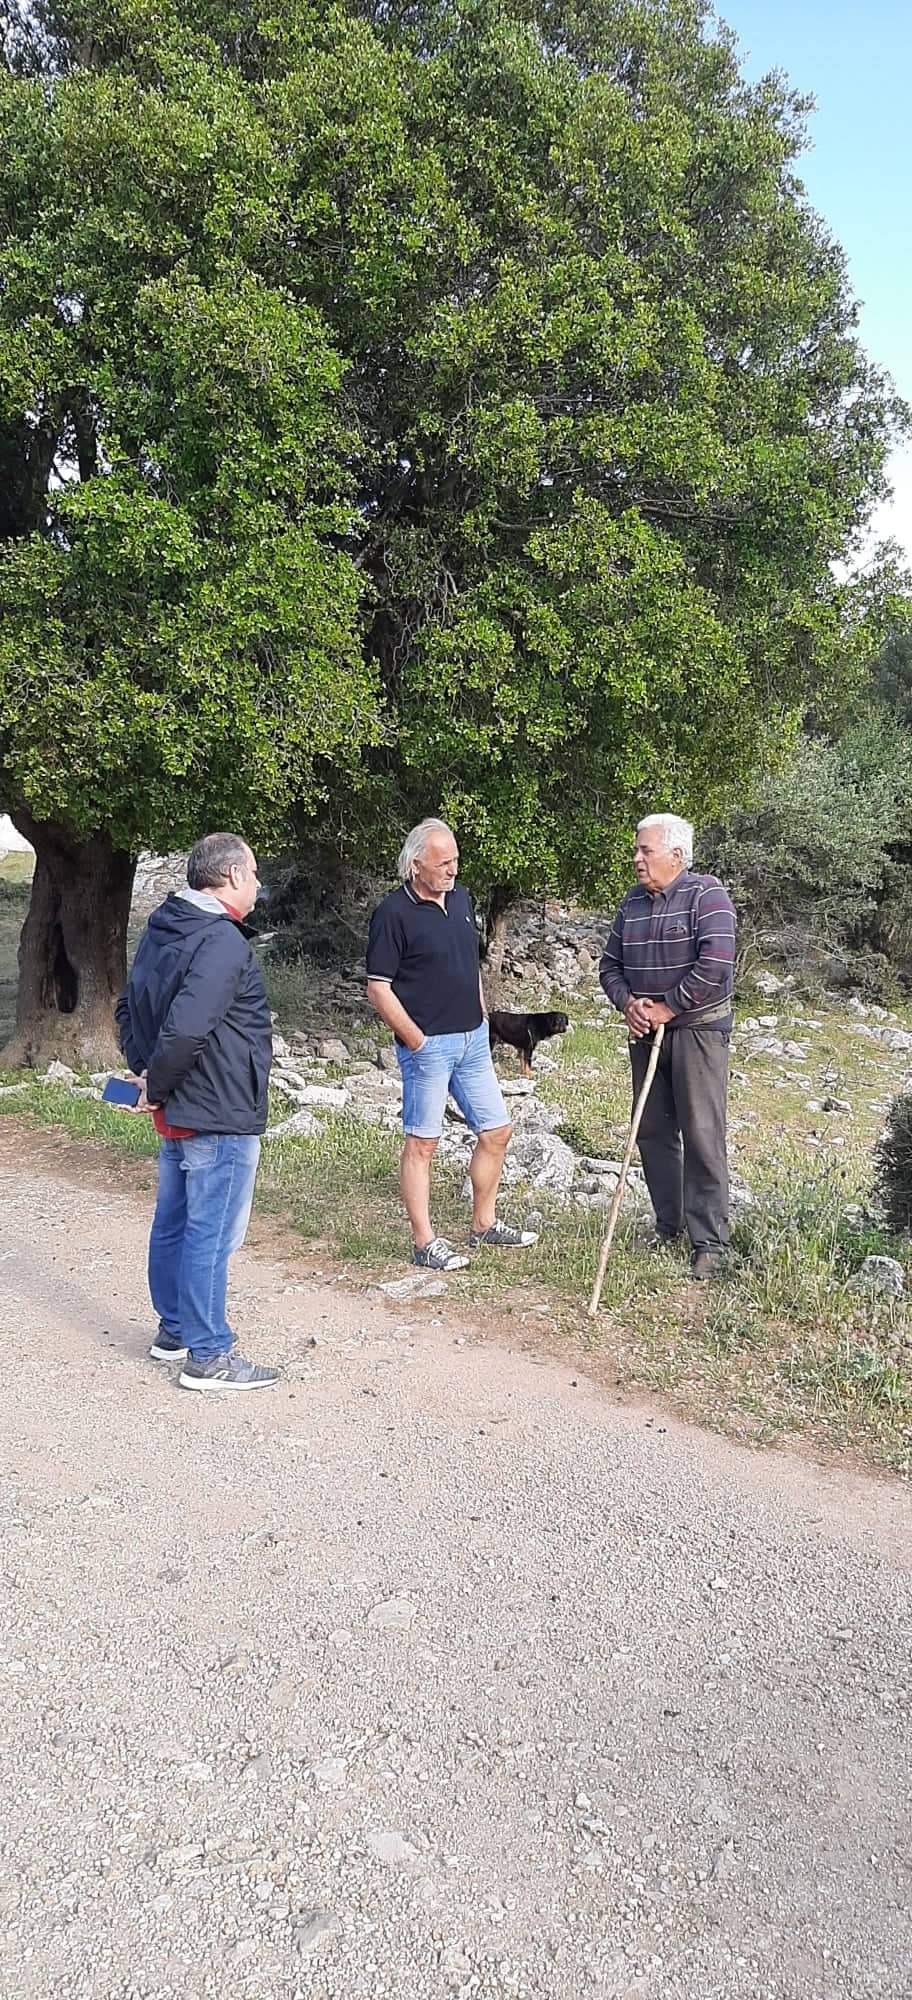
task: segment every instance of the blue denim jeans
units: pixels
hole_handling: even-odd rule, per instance
[[[201,1135],[190,1139],[160,1141],[158,1193],[150,1240],[148,1270],[150,1293],[163,1330],[183,1340],[196,1361],[207,1360],[231,1348],[234,1337],[225,1317],[228,1258],[244,1241],[250,1215],[261,1140],[248,1136]]]
[[[417,1052],[397,1043],[396,1050],[403,1081],[403,1129],[407,1136],[440,1137],[448,1095],[452,1095],[471,1130],[478,1132],[505,1127],[510,1122],[491,1057],[488,1024],[483,1021],[479,1027],[466,1033],[430,1035]]]

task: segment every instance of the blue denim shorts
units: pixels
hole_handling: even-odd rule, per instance
[[[407,1135],[437,1139],[441,1133],[448,1094],[452,1096],[470,1128],[477,1133],[506,1126],[510,1122],[491,1057],[487,1022],[482,1022],[476,1030],[462,1034],[430,1035],[417,1052],[395,1044],[403,1081],[403,1128]]]

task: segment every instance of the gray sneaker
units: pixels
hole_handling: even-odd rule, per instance
[[[489,1247],[509,1248],[534,1246],[538,1239],[538,1231],[519,1230],[496,1219],[492,1226],[484,1231],[471,1231],[469,1239],[470,1248]]]
[[[413,1262],[420,1267],[440,1271],[453,1271],[466,1268],[469,1262],[468,1258],[459,1252],[444,1237],[434,1237],[425,1245],[414,1251]]]
[[[179,1378],[179,1385],[187,1389],[211,1393],[230,1391],[259,1389],[274,1385],[278,1381],[279,1370],[255,1365],[232,1350],[199,1363],[190,1357],[183,1366]]]
[[[185,1360],[189,1352],[187,1345],[182,1339],[160,1328],[156,1337],[148,1350],[149,1357],[155,1360],[175,1362]]]

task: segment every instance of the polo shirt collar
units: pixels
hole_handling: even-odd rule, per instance
[[[441,907],[435,898],[423,898],[417,896],[409,883],[403,882],[402,886],[408,898],[418,907],[431,906]],[[443,913],[448,916],[447,903],[447,898],[451,892],[445,892],[443,908]]]

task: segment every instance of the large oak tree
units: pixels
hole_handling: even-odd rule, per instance
[[[779,78],[752,88],[741,77],[732,40],[697,0],[472,0],[468,1],[331,8],[306,77],[276,87],[298,145],[300,200],[325,221],[303,246],[305,293],[319,302],[348,361],[362,444],[358,472],[375,606],[367,640],[396,726],[358,803],[367,844],[433,804],[453,820],[478,879],[505,892],[553,887],[598,894],[615,887],[634,819],[648,804],[709,817],[780,740],[790,718],[841,669],[847,631],[833,560],[850,555],[881,484],[887,434],[902,413],[855,340],[856,309],[841,252],[807,202],[795,171],[806,108]],[[352,802],[342,802],[337,830],[351,834]]]

